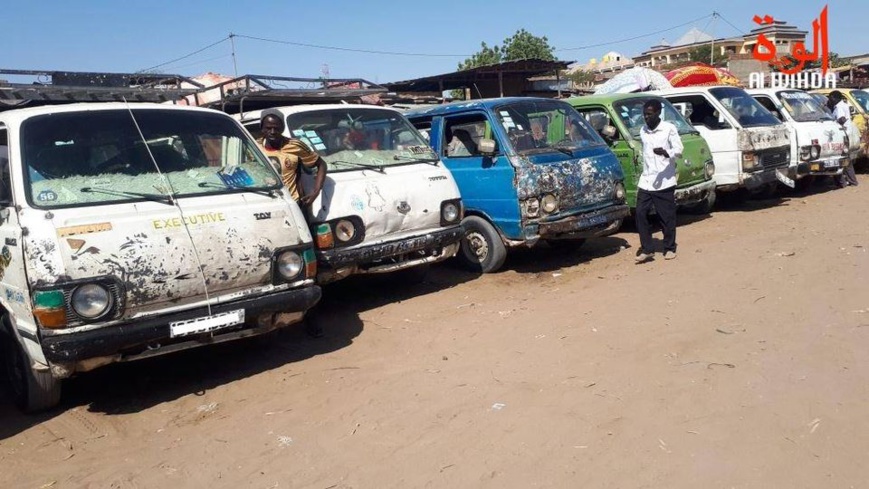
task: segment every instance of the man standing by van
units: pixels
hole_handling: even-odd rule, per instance
[[[308,208],[322,190],[326,175],[326,165],[323,159],[303,142],[297,139],[292,139],[282,135],[286,125],[280,112],[266,110],[261,118],[261,127],[262,137],[256,140],[268,158],[278,162],[282,180],[294,200],[298,203],[306,217],[310,218]],[[317,167],[317,173],[314,186],[310,193],[304,193],[300,180],[300,164],[310,168]]]
[[[645,124],[640,133],[643,149],[643,171],[638,183],[636,215],[636,224],[640,239],[640,248],[636,255],[636,263],[643,263],[652,259],[654,255],[652,236],[652,229],[649,217],[650,211],[654,209],[663,227],[664,247],[664,258],[668,260],[676,258],[676,212],[675,191],[677,183],[676,168],[676,158],[681,157],[683,149],[683,144],[675,126],[671,123],[661,120],[662,105],[659,99],[651,99],[644,104],[643,113]]]
[[[853,123],[851,119],[850,107],[844,99],[843,95],[837,90],[833,90],[828,97],[828,106],[832,112],[834,118],[842,127],[846,134],[850,135],[852,130],[851,126]],[[853,186],[858,186],[853,160],[843,171],[842,175],[836,180],[836,185],[840,188],[850,185]]]

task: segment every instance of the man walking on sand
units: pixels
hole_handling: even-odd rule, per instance
[[[643,171],[638,183],[636,214],[636,225],[640,238],[640,248],[636,255],[636,263],[643,263],[653,259],[654,254],[650,213],[653,208],[662,224],[664,241],[664,259],[669,260],[676,258],[676,212],[675,191],[677,183],[676,166],[676,158],[682,156],[683,144],[676,128],[672,123],[661,120],[662,105],[660,100],[653,99],[644,103],[643,114],[645,124],[640,133],[643,150]]]

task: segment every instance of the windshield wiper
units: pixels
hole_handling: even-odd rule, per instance
[[[571,157],[574,155],[572,150],[568,149],[569,148],[558,146],[557,144],[553,146],[548,147],[550,148],[548,149],[553,149]]]
[[[164,203],[168,205],[174,205],[174,199],[172,195],[143,193],[108,189],[97,187],[82,187],[79,192],[86,193],[102,193],[119,196],[131,196],[140,197],[152,201]]]
[[[243,191],[267,196],[275,199],[278,196],[274,189],[259,187],[231,187],[209,182],[200,182],[197,187],[204,188],[208,187],[211,188],[216,188],[228,190],[243,190]]]
[[[334,163],[343,164],[360,167],[373,170],[384,174],[384,170],[382,167],[358,162],[352,162],[341,160],[334,160],[329,163]]]
[[[437,158],[418,158],[410,156],[404,155],[394,155],[392,159],[397,160],[410,161],[424,163],[432,163],[436,165],[441,161]]]

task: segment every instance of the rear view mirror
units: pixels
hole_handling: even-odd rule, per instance
[[[478,150],[481,154],[485,155],[490,156],[495,154],[496,148],[495,141],[491,139],[484,138],[479,141],[478,146]]]

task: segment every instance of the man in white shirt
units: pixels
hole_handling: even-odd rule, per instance
[[[664,258],[668,260],[676,258],[676,211],[675,192],[677,183],[676,158],[682,156],[683,144],[676,128],[672,123],[661,120],[662,105],[659,99],[651,99],[644,104],[643,116],[646,123],[640,132],[643,150],[643,171],[638,183],[636,215],[636,223],[641,245],[636,256],[637,264],[651,260],[654,255],[650,212],[653,208],[662,224],[664,241]]]
[[[834,119],[842,126],[846,133],[850,135],[852,131],[852,122],[849,104],[844,99],[843,95],[837,90],[833,90],[828,97],[828,105],[833,113]],[[854,168],[854,164],[852,161],[843,171],[842,175],[837,179],[836,183],[839,188],[847,186],[857,186],[858,184]]]

